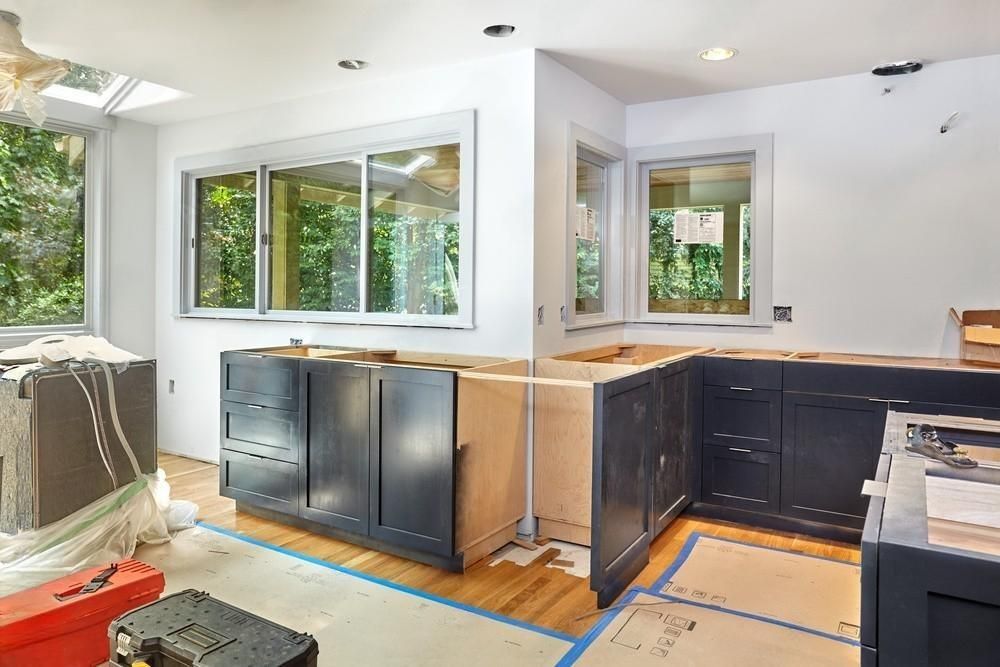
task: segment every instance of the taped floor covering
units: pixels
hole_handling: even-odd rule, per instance
[[[597,665],[779,665],[859,665],[860,568],[853,564],[692,534],[676,561],[649,590],[633,590],[618,603],[632,603],[603,618],[560,664]]]
[[[350,573],[202,526],[179,534],[170,544],[141,546],[135,556],[165,572],[167,594],[192,587],[272,621],[315,636],[320,646],[319,665],[554,665],[574,644],[557,633],[507,620],[355,573]]]

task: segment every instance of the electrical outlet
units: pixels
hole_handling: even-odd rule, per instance
[[[171,378],[168,382],[168,393],[170,394],[174,394],[175,392],[175,380]]]
[[[773,318],[775,322],[792,323],[792,306],[774,306],[773,311]]]
[[[299,338],[290,338],[289,341],[290,341],[290,345],[295,346],[301,346],[303,343],[303,339]]]

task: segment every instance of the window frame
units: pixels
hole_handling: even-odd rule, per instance
[[[684,325],[700,325],[730,327],[773,327],[772,281],[773,277],[772,215],[773,181],[773,134],[762,134],[632,148],[629,152],[629,172],[634,175],[636,182],[630,193],[631,226],[636,250],[630,269],[632,292],[630,322]],[[650,170],[658,168],[708,165],[725,163],[733,161],[749,161],[751,165],[751,293],[750,314],[650,313],[648,303],[648,279],[649,227],[648,210]]]
[[[174,266],[180,268],[175,282],[174,316],[184,318],[229,319],[451,328],[473,328],[475,196],[475,111],[467,110],[423,118],[178,159],[175,164],[177,220]],[[368,189],[369,155],[458,142],[461,151],[459,203],[459,288],[458,313],[454,315],[380,313],[368,311],[370,206]],[[361,255],[359,264],[361,303],[359,312],[268,310],[268,291],[270,287],[270,246],[264,241],[273,231],[270,206],[270,171],[357,159],[362,165]],[[195,179],[240,171],[255,171],[257,175],[257,243],[256,254],[257,282],[254,309],[195,308],[196,264],[191,242],[195,239]]]
[[[110,177],[109,126],[99,126],[49,117],[42,126],[42,130],[72,134],[84,137],[86,141],[86,156],[84,194],[84,318],[81,324],[36,325],[9,327],[0,327],[0,349],[22,345],[46,335],[86,335],[105,336],[108,328],[108,186]],[[0,112],[0,122],[38,128],[21,113]]]
[[[567,151],[565,272],[566,278],[566,300],[563,319],[566,331],[613,325],[623,323],[623,256],[625,223],[624,208],[626,149],[618,144],[571,121],[568,125]],[[604,217],[601,223],[603,312],[578,314],[575,307],[577,288],[577,242],[575,233],[577,209],[577,160],[582,149],[587,154],[602,159],[605,170]]]

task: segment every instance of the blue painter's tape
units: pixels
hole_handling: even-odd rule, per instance
[[[857,647],[861,646],[860,642],[841,636],[785,621],[768,616],[757,615],[752,613],[705,603],[661,593],[651,589],[641,590],[641,592],[666,600],[685,604],[696,607],[708,609],[780,626],[818,636]]]
[[[198,525],[208,530],[304,561],[330,569],[350,576],[439,603],[526,630],[565,641],[575,645],[579,638],[570,635],[491,612],[432,594],[384,579],[353,570],[349,568],[293,551],[223,528],[199,521]]]
[[[623,610],[615,610],[617,611],[607,613],[563,656],[555,667],[567,667],[575,663],[583,653],[596,639],[604,630]],[[614,606],[631,603],[641,590],[633,588],[629,590]]]
[[[668,582],[669,582],[677,571],[684,563],[691,554],[699,538],[703,536],[701,532],[694,531],[689,536],[678,555],[668,568],[660,575],[652,585],[652,589],[660,589]]]

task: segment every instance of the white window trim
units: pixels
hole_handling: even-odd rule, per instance
[[[475,194],[475,111],[469,110],[423,118],[178,159],[175,164],[175,205],[174,266],[178,268],[173,301],[174,316],[182,318],[224,319],[453,328],[473,328]],[[311,311],[267,310],[267,291],[269,284],[268,246],[262,243],[264,233],[270,234],[271,226],[268,187],[270,170],[355,159],[363,160],[362,200],[367,202],[367,155],[457,142],[461,149],[459,208],[459,288],[458,315],[433,315],[363,312],[330,313]],[[257,175],[257,276],[256,307],[252,309],[194,308],[195,265],[190,245],[194,235],[194,181],[198,178],[241,171],[255,171]],[[368,209],[367,205],[362,207],[361,233],[361,261],[362,307],[366,308]]]
[[[634,148],[629,150],[629,172],[636,179],[629,195],[630,240],[636,251],[630,255],[629,282],[633,297],[629,301],[629,322],[737,327],[773,327],[772,282],[773,278],[772,211],[773,187],[773,134],[762,134]],[[752,179],[751,300],[749,315],[714,314],[650,313],[648,309],[648,243],[649,225],[646,213],[648,202],[648,171],[650,166],[665,161],[700,163],[711,160],[723,161],[732,157],[752,156]]]
[[[625,222],[624,209],[626,148],[571,121],[568,125],[567,144],[566,230],[565,263],[566,286],[565,330],[573,330],[613,325],[623,323],[623,257]],[[607,160],[606,171],[606,208],[602,228],[603,260],[602,288],[604,292],[604,311],[599,313],[577,314],[575,306],[576,294],[576,199],[578,147]]]
[[[14,327],[0,327],[0,349],[22,345],[46,335],[88,335],[105,336],[108,328],[108,189],[110,174],[109,125],[102,123],[98,126],[65,120],[49,118],[41,128],[49,131],[70,133],[86,137],[85,191],[85,215],[84,322],[76,325],[49,325]],[[22,113],[0,112],[0,121],[35,127]]]

